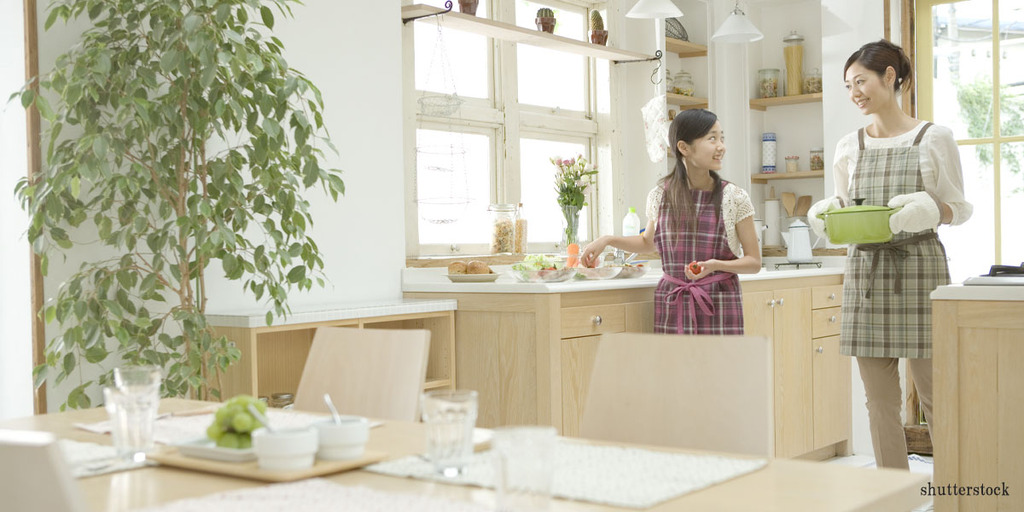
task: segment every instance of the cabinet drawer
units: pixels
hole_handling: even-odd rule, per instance
[[[625,328],[625,309],[622,304],[616,305],[588,306],[561,309],[561,338],[567,338],[597,334],[623,332]]]
[[[812,288],[812,308],[817,309],[838,306],[842,305],[842,285],[832,285],[828,286],[820,286]]]
[[[812,316],[812,337],[816,338],[835,335],[839,334],[841,321],[841,308],[837,307],[813,310]]]

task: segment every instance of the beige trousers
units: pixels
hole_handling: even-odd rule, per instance
[[[866,393],[871,435],[877,467],[901,469],[909,469],[907,448],[901,413],[903,402],[902,392],[899,379],[898,358],[883,358],[857,357],[858,364]],[[907,359],[910,370],[929,429],[932,422],[932,359]]]

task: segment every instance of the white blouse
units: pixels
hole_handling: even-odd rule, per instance
[[[736,231],[736,223],[754,215],[754,208],[748,193],[743,189],[730,182],[723,187],[722,202],[722,210],[728,246],[735,255],[740,256],[742,247]],[[648,193],[646,212],[649,221],[656,223],[658,219],[665,189],[659,184]]]
[[[951,208],[953,214],[951,225],[960,225],[970,218],[974,207],[965,200],[962,171],[959,151],[951,130],[941,125],[932,125],[925,133],[920,144],[920,165],[923,182],[925,189]],[[856,167],[859,154],[858,135],[856,131],[845,136],[837,143],[834,162],[835,195],[841,198],[845,204],[852,204],[849,197],[850,178]],[[890,148],[911,146],[917,135],[926,122],[922,121],[917,127],[903,134],[888,138],[873,138],[865,133],[865,148]]]

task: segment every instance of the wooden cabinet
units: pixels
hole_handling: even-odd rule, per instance
[[[449,298],[458,300],[455,323],[456,372],[459,376],[459,387],[477,390],[479,399],[478,426],[485,427],[521,424],[549,424],[558,427],[563,435],[576,435],[599,335],[618,332],[653,332],[653,288],[637,288],[567,293],[405,293],[408,298]]]
[[[431,332],[430,349],[426,379],[424,389],[446,388],[455,389],[455,376],[454,311],[447,310],[422,313],[416,313],[266,326],[246,327],[214,327],[216,335],[226,335],[242,353],[241,359],[224,374],[223,396],[228,397],[242,393],[266,397],[279,392],[294,393],[297,389],[316,329],[320,327],[338,327],[390,329],[425,329]]]
[[[837,453],[847,454],[851,423],[850,372],[850,358],[838,354],[838,311],[841,298],[839,277],[744,282],[744,325],[746,334],[772,338],[775,376],[775,451],[777,457],[793,457],[826,458]]]
[[[933,295],[941,293],[947,288],[949,297],[933,300],[933,418],[934,426],[931,430],[935,463],[934,486],[984,486],[999,489],[1005,484],[1009,491],[1009,496],[982,495],[954,496],[935,497],[935,510],[940,512],[973,511],[1024,511],[1024,437],[1020,434],[1024,419],[1024,373],[1020,369],[1024,364],[1024,297],[1011,286],[966,287],[940,287]],[[981,293],[978,288],[996,288],[1008,300],[957,300],[956,296]]]

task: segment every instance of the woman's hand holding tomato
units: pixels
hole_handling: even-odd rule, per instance
[[[691,280],[698,280],[714,272],[714,267],[717,262],[716,260],[708,260],[703,262],[693,261],[685,267],[685,276]]]

